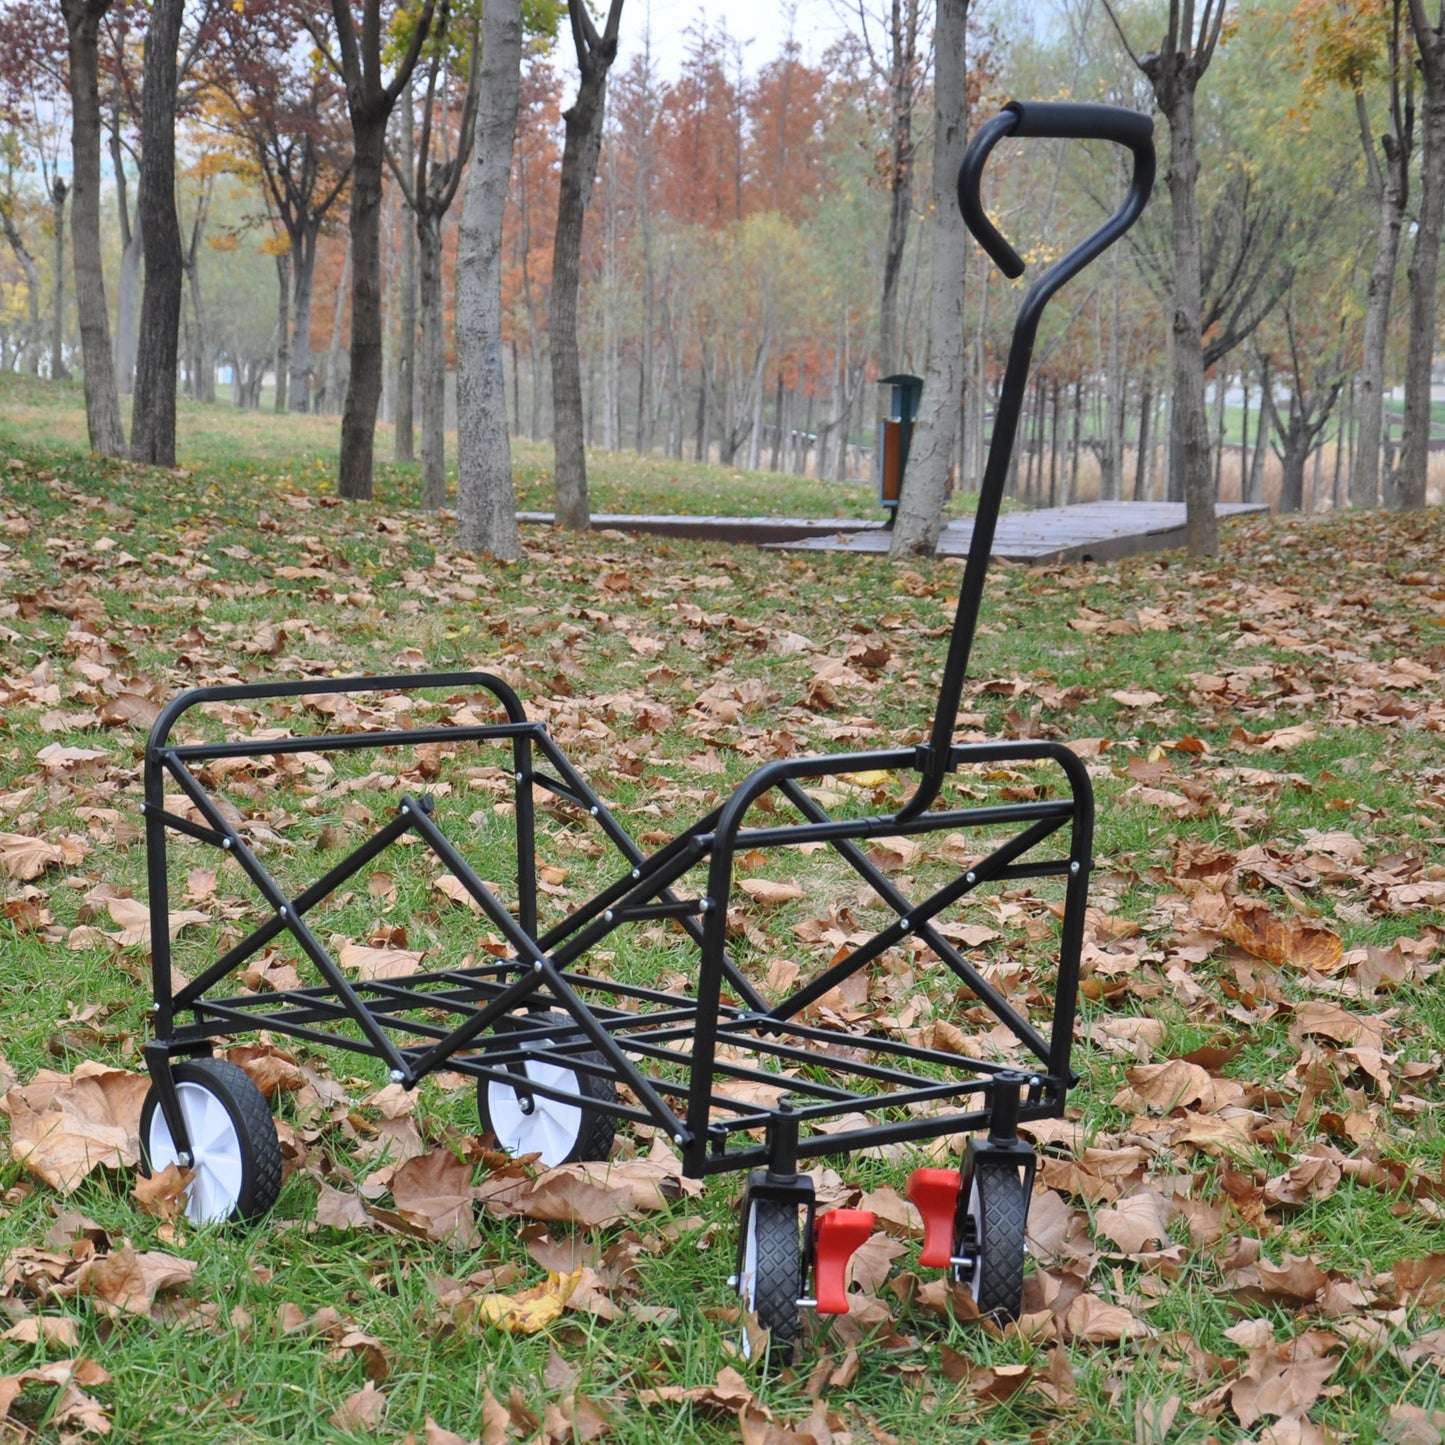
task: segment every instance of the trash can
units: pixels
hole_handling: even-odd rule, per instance
[[[891,388],[887,414],[881,425],[879,456],[879,502],[889,513],[887,525],[892,527],[901,496],[913,429],[923,385],[923,377],[901,373],[880,379],[879,385]]]

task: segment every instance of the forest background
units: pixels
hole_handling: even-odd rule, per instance
[[[1185,497],[1190,477],[1221,499],[1267,500],[1285,510],[1424,501],[1435,417],[1431,391],[1443,144],[1429,17],[1397,0],[1277,0],[1240,8],[1060,0],[1046,9],[977,3],[969,11],[967,107],[976,121],[1009,97],[1094,99],[1167,115],[1157,130],[1166,185],[1129,242],[1077,287],[1040,339],[1011,492],[1028,503]],[[578,423],[587,445],[847,481],[872,477],[880,376],[927,370],[933,221],[933,19],[925,0],[852,9],[839,3],[836,38],[810,63],[785,11],[771,56],[699,7],[674,76],[662,73],[646,40],[610,77],[577,265]],[[355,140],[342,79],[323,63],[333,32],[284,0],[229,7],[172,4],[180,29],[176,192],[186,293],[180,317],[179,384],[192,398],[339,415],[347,396],[356,286]],[[445,502],[446,427],[456,423],[457,241],[475,113],[474,14],[438,10],[415,73],[390,114],[378,205],[379,407],[400,462],[414,458],[420,424],[425,506]],[[29,0],[0,5],[6,250],[0,252],[0,367],[62,379],[81,367],[65,242],[71,163],[70,71],[61,8]],[[577,89],[575,57],[559,10],[543,0],[527,9],[516,132],[502,233],[500,341],[511,436],[554,437],[555,285],[565,120]],[[98,30],[97,90],[106,160],[99,233],[118,396],[134,388],[145,264],[139,205],[146,6],[90,3]],[[1109,148],[1034,142],[995,162],[991,206],[1030,263],[1053,259],[1122,193],[1122,161]],[[1012,289],[974,252],[964,264],[964,348],[950,480],[963,493],[977,486],[1013,310]],[[1172,45],[1189,94],[1197,284],[1180,249],[1179,124],[1161,87],[1159,56]],[[413,33],[401,10],[386,19],[393,75]],[[1198,342],[1181,342],[1179,297],[1194,284]],[[1199,349],[1200,395],[1180,381],[1180,348]],[[1397,385],[1413,375],[1416,399],[1401,411]],[[1416,457],[1400,444],[1413,409]]]

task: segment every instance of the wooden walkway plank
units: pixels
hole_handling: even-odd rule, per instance
[[[1003,513],[999,518],[991,555],[1002,560],[1034,564],[1110,560],[1125,556],[1180,547],[1185,543],[1185,505],[1155,502],[1091,502],[1067,507]],[[887,552],[891,537],[881,521],[852,519],[816,519],[598,513],[591,516],[592,529],[721,541],[788,551],[846,551],[877,554]],[[971,519],[956,519],[946,523],[936,555],[965,556],[973,530]],[[1215,510],[1219,520],[1269,511],[1263,504],[1219,503]],[[528,512],[517,514],[522,525],[552,525],[552,513]]]

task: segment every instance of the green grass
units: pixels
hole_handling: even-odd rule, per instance
[[[1228,1331],[1262,1318],[1284,1342],[1331,1330],[1339,1363],[1309,1418],[1343,1439],[1385,1441],[1392,1406],[1445,1409],[1439,1368],[1400,1359],[1409,1342],[1442,1324],[1438,1292],[1401,1306],[1387,1277],[1396,1262],[1440,1254],[1441,1090],[1440,909],[1391,904],[1392,885],[1438,878],[1445,824],[1439,672],[1445,633],[1439,570],[1445,520],[1436,514],[1237,526],[1215,560],[1147,556],[1104,567],[995,568],[963,706],[967,733],[1110,739],[1089,763],[1099,801],[1093,903],[1141,932],[1088,954],[1081,1026],[1160,1021],[1159,1041],[1133,1056],[1079,1040],[1071,1114],[1089,1145],[1142,1150],[1125,1190],[1143,1186],[1222,1209],[1218,1238],[1172,1226],[1177,1258],[1127,1259],[1099,1229],[1108,1199],[1070,1182],[1068,1151],[1055,1150],[1046,1174],[1102,1255],[1072,1288],[1127,1305],[1154,1333],[1134,1342],[1064,1344],[1077,1398],[1059,1405],[1045,1390],[1052,1354],[1039,1340],[996,1336],[888,1292],[897,1338],[861,1349],[856,1376],[820,1390],[835,1436],[936,1444],[1045,1438],[1071,1445],[1256,1438],[1212,1392],[1242,1372],[1247,1352]],[[194,682],[388,670],[412,647],[430,667],[501,668],[637,838],[663,838],[708,809],[759,763],[787,752],[895,745],[921,737],[961,572],[948,563],[895,570],[876,557],[769,556],[681,542],[526,531],[526,557],[508,566],[455,553],[450,522],[408,510],[415,470],[382,468],[377,503],[337,505],[332,496],[336,422],[184,407],[181,474],[87,459],[76,391],[0,379],[0,616],[6,701],[0,738],[0,833],[84,841],[87,856],[26,881],[6,878],[0,933],[5,1065],[22,1082],[93,1059],[133,1069],[148,1034],[149,969],[142,947],[68,946],[79,926],[115,927],[88,894],[104,883],[147,896],[138,796],[143,733],[88,720],[121,687],[161,699]],[[468,1438],[482,1435],[485,1392],[543,1414],[577,1393],[607,1405],[613,1442],[737,1440],[736,1419],[677,1403],[642,1409],[640,1389],[711,1384],[735,1359],[729,1288],[738,1179],[713,1179],[703,1195],[581,1241],[600,1252],[637,1236],[641,1266],[613,1321],[573,1312],[539,1336],[507,1336],[443,1305],[448,1285],[509,1265],[520,1289],[542,1279],[520,1221],[482,1216],[479,1247],[461,1252],[398,1235],[336,1231],[315,1222],[321,1185],[349,1190],[379,1165],[364,1149],[378,1115],[362,1102],[384,1080],[374,1061],[299,1044],[296,1055],[348,1093],[337,1113],[278,1103],[301,1146],[275,1212],[252,1233],[167,1228],[137,1208],[129,1171],[96,1173],[66,1200],[10,1160],[0,1167],[0,1253],[71,1246],[76,1210],[109,1238],[195,1261],[178,1318],[112,1318],[88,1295],[43,1299],[7,1284],[5,1308],[74,1320],[73,1350],[5,1343],[1,1375],[85,1355],[112,1377],[93,1387],[120,1442],[340,1441],[330,1415],[365,1382],[365,1359],[311,1330],[284,1331],[281,1311],[335,1309],[386,1357],[384,1441],[421,1437],[428,1417]],[[1228,888],[1287,919],[1312,912],[1352,949],[1414,945],[1415,975],[1395,991],[1359,997],[1353,967],[1326,977],[1249,956],[1200,924],[1210,905],[1179,870],[1184,845],[1256,851]],[[1220,1043],[1235,1049],[1218,1076],[1243,1086],[1252,1132],[1237,1153],[1172,1145],[1154,1117],[1116,1103],[1130,1067]],[[487,926],[439,900],[413,849],[395,849],[315,915],[323,940],[401,926],[408,946],[446,957],[476,947]],[[596,456],[595,509],[818,512],[840,488]],[[807,880],[808,898],[749,918],[759,937],[736,943],[745,967],[826,962],[834,946],[798,932],[819,918],[869,930],[884,917],[836,860],[789,853],[744,861],[746,876]],[[262,768],[229,783],[241,811],[285,813],[267,857],[290,888],[319,872],[367,828],[328,790],[309,795]],[[1038,883],[959,911],[1000,934],[977,955],[1042,1016],[1052,989],[1050,889]],[[1266,1261],[1306,1254],[1364,1298],[1338,1296],[1335,1315],[1257,1299],[1237,1273],[1240,1243],[1254,1239]],[[506,783],[455,771],[437,805],[507,893]],[[567,876],[543,902],[550,918],[587,897],[610,867],[581,821],[543,813],[538,850]],[[1332,1039],[1297,1034],[1302,1008],[1324,1000],[1385,1025],[1394,1083],[1387,1096]],[[671,932],[636,928],[607,940],[610,975],[652,981],[689,969],[691,953]],[[747,1378],[780,1427],[809,1417],[813,1365],[846,1355],[837,1336],[808,1342],[793,1375]],[[1334,1150],[1350,1167],[1332,1194],[1289,1208],[1268,1205],[1259,1191],[1309,1155]],[[210,922],[181,935],[177,962],[193,972],[216,952],[248,892],[233,866],[221,868]],[[458,1146],[477,1130],[474,1091],[428,1081],[417,1114],[429,1140]],[[925,961],[895,956],[877,983],[975,1029]],[[827,711],[807,702],[815,671],[863,641],[875,652]],[[60,1439],[54,1388],[30,1384],[9,1415],[36,1438]],[[855,1188],[903,1187],[911,1159],[832,1161]],[[1307,829],[1357,839],[1359,866],[1314,869]],[[1002,1404],[979,1396],[971,1370],[1027,1366],[1031,1383]],[[519,499],[548,506],[545,451],[518,447]],[[50,744],[107,750],[95,764],[46,773],[36,756]],[[172,855],[177,907],[191,867],[216,867],[214,850],[185,842]],[[1057,786],[1046,770],[968,780],[979,789]],[[1300,724],[1315,732],[1284,752],[1237,740]],[[702,697],[712,687],[737,688],[741,717],[709,715]],[[375,782],[345,798],[384,817],[396,789]],[[1377,1165],[1400,1168],[1400,1190],[1349,1177]],[[1146,786],[1187,799],[1183,818],[1139,791]],[[920,892],[943,865],[928,855],[909,868]],[[783,633],[806,635],[812,652],[779,652]],[[1179,1397],[1167,1437],[1147,1422]],[[912,1250],[893,1264],[894,1284],[918,1270]],[[1110,695],[1146,689],[1160,701],[1133,706]]]
[[[699,514],[859,518],[882,518],[874,482],[829,482],[783,473],[758,473],[689,460],[592,450],[588,455],[590,501],[595,512],[684,512]],[[339,417],[274,414],[272,410],[240,411],[221,403],[205,405],[182,398],[178,406],[177,449],[180,466],[205,472],[207,480],[223,487],[225,479],[262,471],[281,486],[296,486],[323,494],[333,483],[339,448]],[[45,450],[83,448],[86,436],[80,383],[54,385],[9,373],[0,379],[0,393],[10,436],[24,436],[27,445]],[[518,439],[514,444],[514,481],[520,511],[551,510],[553,502],[551,445]],[[420,464],[392,464],[393,430],[384,423],[377,428],[377,499],[390,507],[410,506],[421,493]],[[456,436],[447,436],[449,489],[455,491]],[[972,499],[961,496],[952,504],[954,511],[969,509]]]

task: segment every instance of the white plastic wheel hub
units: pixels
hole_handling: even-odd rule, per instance
[[[982,1278],[983,1228],[980,1194],[976,1174],[971,1180],[967,1211],[968,1216],[973,1225],[973,1236],[974,1262],[969,1286],[972,1297],[976,1304],[980,1299]]]
[[[185,1214],[195,1224],[223,1223],[231,1217],[240,1199],[244,1170],[241,1140],[228,1108],[212,1091],[198,1082],[177,1082],[176,1090],[191,1145],[194,1177],[188,1191]],[[159,1173],[171,1164],[179,1164],[178,1153],[162,1109],[154,1109],[146,1148],[152,1172]]]
[[[582,1107],[535,1092],[525,1099],[510,1085],[493,1080],[487,1083],[486,1105],[491,1128],[503,1149],[515,1156],[538,1154],[543,1165],[550,1168],[566,1161],[577,1146],[583,1122]],[[532,1058],[523,1064],[528,1079],[539,1085],[574,1094],[578,1092],[578,1078],[572,1069]]]
[[[749,1207],[744,1237],[742,1266],[738,1287],[745,1313],[755,1311],[757,1298],[758,1256],[756,1219],[757,1208]],[[743,1360],[750,1361],[753,1357],[752,1337],[745,1317],[741,1327],[740,1350]]]

